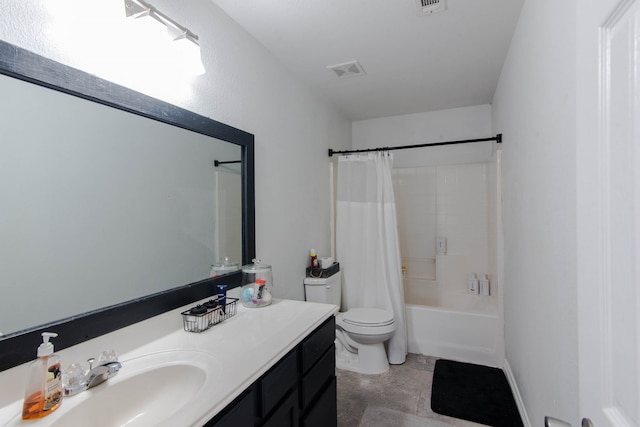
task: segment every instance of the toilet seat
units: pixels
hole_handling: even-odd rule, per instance
[[[386,335],[395,331],[396,327],[393,314],[385,310],[369,308],[352,308],[346,312],[340,313],[336,316],[336,325],[351,334],[355,334],[372,338],[378,336]]]
[[[391,325],[394,321],[393,313],[391,313],[385,310],[373,308],[353,308],[342,314],[342,319],[345,324],[364,327],[379,327]]]

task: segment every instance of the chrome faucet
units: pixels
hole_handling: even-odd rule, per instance
[[[102,364],[94,368],[93,364],[96,360],[93,358],[88,359],[89,367],[89,372],[80,380],[72,381],[64,387],[64,396],[71,396],[96,386],[115,376],[118,372],[122,365],[117,361],[113,361]]]

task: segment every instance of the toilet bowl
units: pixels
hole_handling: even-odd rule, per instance
[[[393,313],[379,308],[352,308],[347,311],[336,314],[336,366],[341,369],[367,374],[378,374],[388,371],[389,365],[384,344],[393,334],[396,328]],[[341,272],[327,278],[308,278],[304,279],[305,291],[305,297],[306,301],[334,304],[340,307],[341,301]]]
[[[336,364],[338,368],[368,374],[379,374],[387,371],[389,366],[384,343],[392,336],[396,329],[393,314],[385,310],[374,308],[353,308],[336,316],[336,336],[337,340],[336,351]]]

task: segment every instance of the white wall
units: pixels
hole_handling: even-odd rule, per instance
[[[153,2],[156,7],[199,35],[206,74],[190,81],[164,77],[162,67],[157,67],[151,72],[119,59],[107,59],[110,65],[121,63],[119,69],[103,74],[96,64],[102,53],[111,48],[113,31],[78,15],[89,7],[66,8],[74,1],[38,1],[4,0],[0,17],[0,39],[124,85],[252,133],[256,136],[256,230],[257,256],[273,265],[276,296],[303,299],[302,281],[310,247],[314,247],[322,254],[328,254],[330,248],[329,217],[329,161],[326,148],[345,149],[350,146],[351,123],[339,114],[334,106],[302,86],[293,75],[255,40],[218,8],[206,0],[192,0],[187,5],[166,0]],[[108,1],[91,1],[95,9],[106,8]],[[81,40],[86,42],[90,50],[80,44]],[[99,38],[106,35],[107,42]]]
[[[373,119],[353,122],[353,148],[358,149],[409,145],[468,139],[493,137],[491,105],[476,106]],[[494,142],[481,143],[403,150],[394,151],[394,167],[417,167],[429,165],[458,164],[491,160]]]
[[[578,404],[576,284],[576,130],[575,51],[576,45],[575,2],[537,1],[527,0],[524,5],[500,79],[493,105],[495,131],[503,133],[504,245],[504,293],[506,358],[512,370],[532,425],[541,427],[545,414],[579,425]]]

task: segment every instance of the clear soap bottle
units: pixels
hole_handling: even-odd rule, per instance
[[[29,365],[28,377],[22,414],[22,420],[42,418],[55,410],[61,405],[62,395],[61,366],[60,357],[53,353],[54,349],[53,344],[49,342],[49,339],[58,335],[56,333],[42,332],[43,341],[37,349],[37,359]]]

